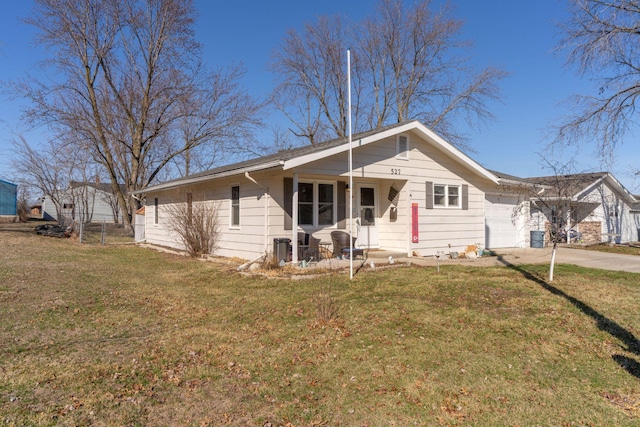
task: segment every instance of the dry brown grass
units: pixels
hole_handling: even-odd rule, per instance
[[[553,287],[543,281],[545,266],[478,268],[442,266],[438,275],[433,268],[388,269],[363,272],[350,282],[344,273],[300,281],[241,276],[224,264],[200,262],[130,246],[93,246],[0,227],[0,421],[8,425],[258,425],[447,425],[639,425],[640,355],[637,309],[640,298],[638,275],[559,266]],[[315,294],[327,285],[339,316],[319,322]]]

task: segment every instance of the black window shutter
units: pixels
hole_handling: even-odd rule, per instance
[[[293,185],[293,179],[285,176],[283,185],[284,187],[284,230],[292,230],[292,209]]]
[[[426,209],[433,209],[433,182],[428,181],[425,183],[426,191],[426,196],[425,205]]]
[[[469,192],[467,184],[463,184],[462,187],[462,210],[468,210],[468,192]]]
[[[346,212],[347,208],[346,203],[346,183],[342,181],[337,181],[337,225],[338,229],[346,229],[347,222],[346,219]]]

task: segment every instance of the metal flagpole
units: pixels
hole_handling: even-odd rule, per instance
[[[349,205],[349,235],[350,253],[349,251],[350,259],[350,279],[353,279],[353,255],[354,251],[353,244],[353,190],[354,192],[353,183],[353,177],[352,138],[351,107],[351,77],[350,54],[350,48],[347,51],[348,83],[348,128],[349,150]]]

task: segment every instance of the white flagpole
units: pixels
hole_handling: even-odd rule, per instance
[[[352,146],[351,100],[351,75],[350,52],[350,48],[347,51],[348,83],[348,128],[349,150],[349,229],[350,259],[350,279],[353,279],[353,255],[354,251],[353,242],[353,194],[354,190],[353,185],[353,169]]]

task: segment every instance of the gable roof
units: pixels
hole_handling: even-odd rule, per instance
[[[605,182],[631,204],[639,202],[614,176],[607,172],[595,172],[590,173],[545,176],[541,177],[526,178],[525,180],[536,184],[543,185],[548,187],[547,193],[548,197],[570,198],[577,201],[584,197],[600,184]]]
[[[499,178],[499,184],[508,186],[513,187],[527,187],[533,189],[545,188],[547,187],[543,184],[529,181],[526,179],[493,170],[489,171]]]
[[[70,189],[74,189],[86,186],[86,187],[90,187],[103,192],[111,194],[112,192],[111,185],[110,183],[106,183],[82,181],[70,181],[69,186]],[[126,191],[126,188],[124,184],[118,184],[122,192]]]
[[[300,147],[241,162],[223,166],[134,191],[135,194],[158,191],[235,175],[272,169],[289,170],[337,154],[347,152],[349,148],[349,137],[342,137],[317,144]],[[411,131],[418,134],[441,150],[481,176],[498,184],[498,178],[492,173],[440,137],[418,121],[412,121],[392,125],[352,135],[352,148],[356,149],[392,136]]]

